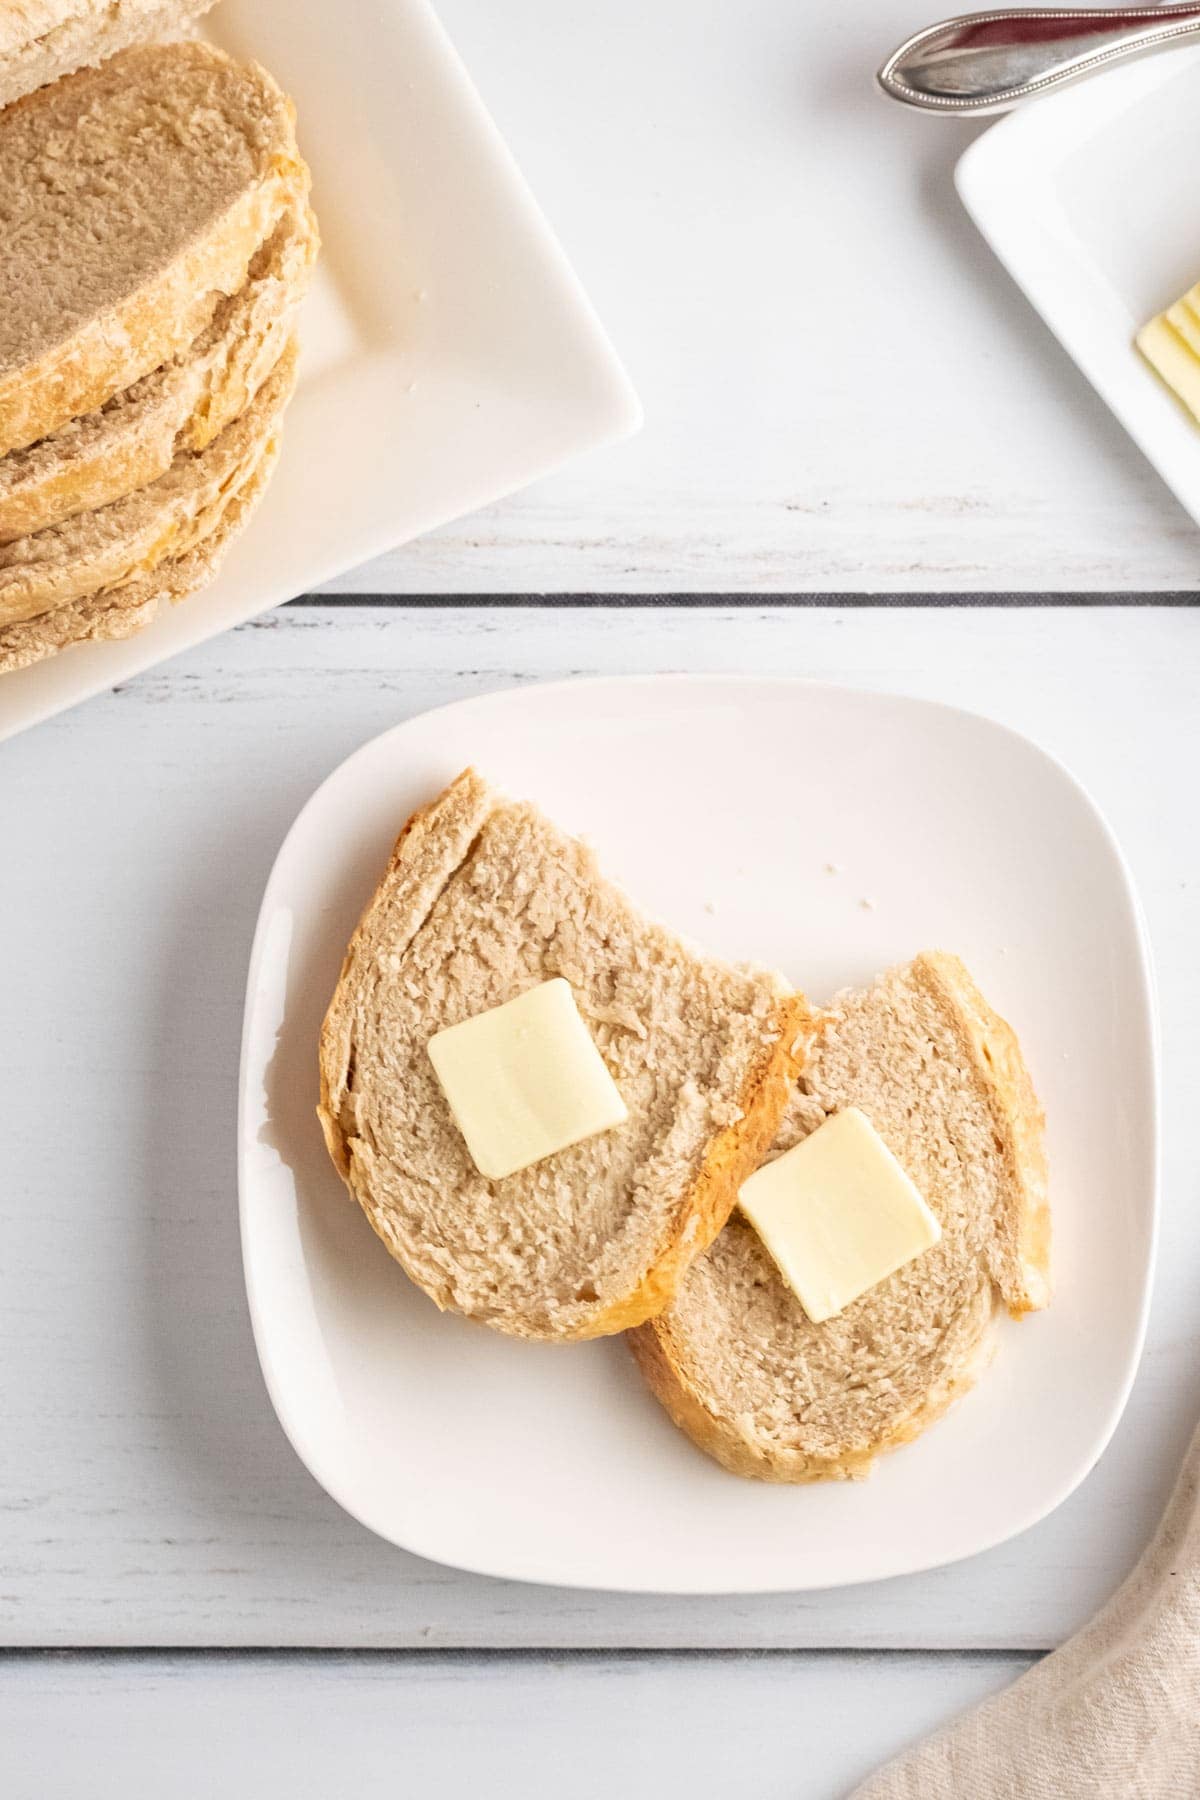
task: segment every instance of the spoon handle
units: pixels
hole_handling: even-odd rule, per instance
[[[1173,47],[1200,33],[1200,5],[1173,5],[1126,9],[1006,10],[968,15],[931,26],[909,38],[885,61],[876,78],[887,95],[919,109],[962,114],[1003,111],[1034,95],[1054,90],[1116,63]]]

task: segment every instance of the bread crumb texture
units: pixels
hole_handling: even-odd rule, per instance
[[[292,108],[266,72],[197,42],[129,49],[96,69],[82,69],[0,111],[0,452],[24,446],[95,408],[188,345],[211,319],[214,295],[233,293],[283,210],[307,190],[308,175],[295,146]]]
[[[7,0],[0,12],[0,106],[8,105],[33,90],[86,66],[94,66],[133,44],[164,40],[187,30],[210,6],[213,0]]]
[[[971,1384],[988,1355],[995,1297],[1017,1315],[1047,1301],[1048,1222],[1041,1115],[1013,1033],[987,1006],[958,958],[933,953],[888,973],[871,990],[842,996],[818,1023],[818,1039],[772,1147],[780,1155],[845,1106],[859,1106],[905,1168],[942,1224],[942,1240],[823,1324],[810,1321],[748,1222],[736,1212],[707,1254],[694,1263],[667,1313],[632,1336],[632,1348],[650,1384],[674,1419],[700,1446],[737,1473],[786,1482],[866,1474],[876,1454],[913,1438]]]
[[[592,851],[558,830],[530,804],[508,803],[470,771],[407,827],[351,945],[321,1038],[322,1120],[333,1158],[387,1247],[433,1300],[520,1336],[568,1339],[604,1334],[639,1321],[667,1302],[685,1268],[725,1223],[740,1181],[765,1151],[783,1111],[808,1011],[774,976],[741,970],[696,952],[643,916],[599,873]],[[556,976],[565,978],[629,1110],[628,1123],[498,1181],[476,1171],[436,1082],[426,1047],[432,1035]]]
[[[290,343],[247,412],[204,453],[188,454],[195,463],[206,463],[209,476],[198,479],[205,495],[181,528],[172,535],[169,546],[148,567],[21,622],[0,629],[0,674],[25,667],[78,643],[129,638],[152,621],[163,601],[179,601],[212,579],[231,540],[244,526],[262,494],[278,456],[280,419],[295,380],[296,346]],[[220,463],[220,476],[214,479],[215,464]]]
[[[160,479],[96,511],[84,513],[0,548],[0,627],[26,621],[103,588],[114,587],[152,569],[166,557],[186,554],[204,533],[206,516],[220,504],[282,410],[295,382],[295,350],[287,350],[247,410],[202,451],[181,450]]]
[[[247,407],[282,355],[310,277],[319,242],[315,219],[306,205],[286,213],[250,264],[246,282],[232,296],[210,295],[210,322],[185,351],[111,398],[101,409],[72,420],[50,436],[0,458],[0,545],[32,535],[81,512],[99,509],[157,480],[169,467],[178,448],[201,450]]]

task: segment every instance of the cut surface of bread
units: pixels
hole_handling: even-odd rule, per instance
[[[267,485],[279,452],[280,438],[276,429],[252,452],[221,501],[209,510],[195,546],[183,555],[165,558],[151,573],[63,606],[28,622],[0,630],[0,674],[27,667],[75,644],[129,638],[152,622],[164,601],[177,602],[213,580],[229,543],[245,525]]]
[[[0,12],[0,107],[81,68],[95,65],[132,45],[166,39],[185,31],[211,6],[214,0],[7,0]]]
[[[958,958],[935,952],[891,971],[869,990],[842,996],[818,1021],[815,1043],[771,1151],[780,1155],[848,1105],[864,1112],[910,1176],[942,1224],[941,1240],[822,1325],[810,1321],[746,1218],[737,1211],[706,1255],[692,1265],[671,1308],[631,1336],[631,1348],[650,1386],[675,1421],[702,1448],[734,1473],[787,1483],[863,1475],[879,1453],[912,1439],[970,1385],[989,1353],[996,1297],[1016,1316],[1048,1302],[1049,1227],[1040,1110],[1014,1033],[989,1007]]]
[[[166,474],[157,481],[97,511],[77,515],[60,524],[0,548],[0,627],[27,621],[63,605],[152,571],[164,557],[184,555],[202,533],[205,511],[221,498],[251,452],[267,438],[294,385],[296,348],[290,343],[247,409],[202,451],[179,451]]]
[[[139,47],[36,91],[0,113],[0,454],[35,442],[88,413],[185,350],[210,322],[219,299],[243,286],[250,262],[285,210],[307,192],[308,173],[296,150],[291,106],[266,72],[197,42]]]
[[[72,421],[51,436],[0,459],[0,546],[83,512],[99,509],[157,480],[169,468],[177,449],[201,450],[243,412],[281,356],[310,276],[319,243],[315,220],[306,205],[288,211],[252,261],[246,283],[236,293],[219,301],[211,324],[183,354],[112,398],[103,409]]]
[[[761,1158],[774,1135],[807,1034],[808,1007],[773,975],[737,969],[695,951],[643,916],[599,873],[592,852],[557,829],[531,805],[507,801],[471,770],[407,825],[352,941],[320,1036],[320,1118],[334,1163],[390,1252],[433,1300],[519,1337],[567,1340],[613,1334],[664,1306],[687,1265],[724,1224],[741,1180]],[[564,977],[630,1113],[626,1123],[502,1179],[485,1179],[472,1161],[434,1075],[426,1046],[434,1033],[501,1004],[552,977]]]

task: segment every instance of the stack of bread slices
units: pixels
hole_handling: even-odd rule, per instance
[[[128,636],[149,622],[164,599],[178,600],[206,582],[262,492],[278,454],[281,420],[295,380],[297,314],[320,243],[309,201],[310,175],[296,145],[293,107],[266,71],[197,41],[156,41],[203,10],[208,1],[25,0],[0,22],[0,199],[0,672],[19,668],[82,641]]]
[[[349,947],[321,1035],[319,1115],[332,1161],[389,1251],[436,1304],[518,1337],[566,1342],[623,1332],[652,1391],[694,1442],[736,1474],[789,1482],[860,1477],[879,1454],[916,1436],[971,1384],[992,1347],[992,1317],[1002,1308],[1016,1317],[1047,1304],[1049,1234],[1041,1112],[1016,1039],[954,955],[926,952],[817,1012],[777,974],[720,962],[647,919],[599,871],[591,850],[468,770],[407,825]],[[923,1252],[892,1259],[833,1312],[809,1312],[738,1201],[748,1180],[851,1111],[931,1216]],[[497,1174],[478,1153],[445,1085],[440,1041],[497,1017],[545,984],[565,984],[619,1102],[588,1135]],[[496,1060],[476,1068],[473,1084],[502,1125],[526,1113],[543,1124],[559,1110],[553,1049],[522,1088]],[[851,1236],[862,1235],[850,1189]]]

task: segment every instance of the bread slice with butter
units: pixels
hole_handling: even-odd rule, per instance
[[[508,801],[470,769],[406,825],[350,945],[320,1036],[320,1116],[332,1160],[388,1250],[433,1300],[515,1336],[569,1341],[616,1333],[649,1317],[666,1305],[688,1266],[725,1224],[739,1188],[774,1139],[808,1037],[808,1006],[773,975],[735,968],[696,951],[638,913],[625,895],[600,875],[592,851],[557,829],[533,805]],[[431,1060],[430,1040],[559,977],[564,982],[620,1096],[606,1127],[515,1172],[490,1178],[477,1167]]]
[[[833,1316],[815,1324],[740,1208],[705,1255],[693,1262],[670,1308],[631,1335],[631,1347],[649,1385],[673,1419],[700,1447],[734,1473],[783,1483],[862,1476],[879,1454],[915,1437],[970,1386],[990,1350],[990,1324],[998,1302],[1016,1317],[1048,1303],[1049,1222],[1040,1110],[1015,1035],[987,1004],[959,959],[938,952],[893,970],[868,990],[844,995],[817,1022],[817,1037],[772,1149],[780,1157],[846,1108],[863,1113],[937,1219],[941,1235]]]
[[[103,406],[116,394],[185,351],[211,321],[220,298],[243,287],[250,263],[285,211],[302,203],[310,178],[296,147],[292,106],[267,73],[199,42],[138,47],[42,88],[0,111],[0,454],[29,445]]]

